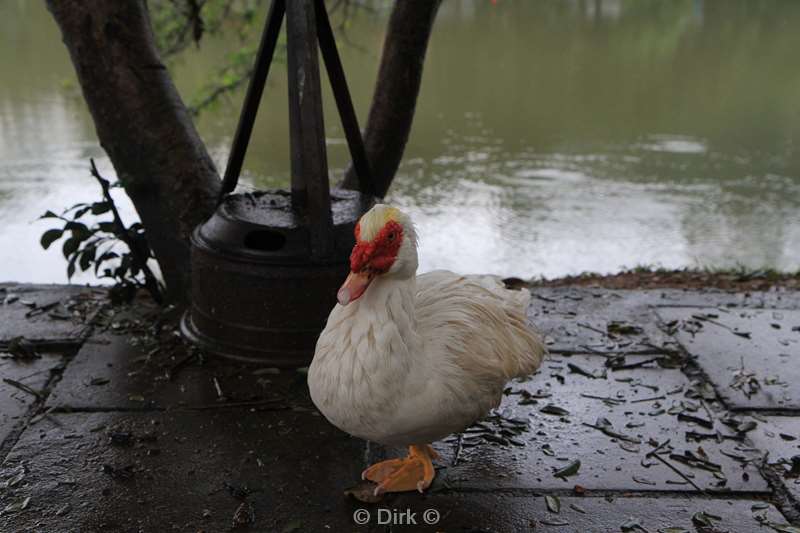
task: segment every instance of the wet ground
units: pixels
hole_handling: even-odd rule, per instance
[[[372,447],[329,426],[309,401],[303,372],[221,362],[184,346],[173,327],[172,317],[141,302],[131,309],[110,309],[102,291],[77,287],[8,285],[0,287],[0,531],[72,532],[375,531],[518,532],[798,532],[800,509],[800,295],[797,291],[742,292],[663,290],[636,291],[570,287],[536,287],[529,318],[546,334],[552,355],[533,378],[509,384],[501,408],[468,430],[434,445],[440,454],[438,475],[428,494],[391,495],[379,502],[365,503],[345,491],[364,497],[356,481],[365,464],[400,452]]]

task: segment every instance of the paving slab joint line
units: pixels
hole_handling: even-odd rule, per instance
[[[691,380],[700,378],[703,382],[711,387],[714,392],[716,399],[725,410],[729,412],[734,412],[724,400],[723,396],[703,368],[697,362],[696,357],[692,356],[678,340],[674,335],[670,334],[666,324],[658,313],[654,312],[657,327],[667,336],[672,340],[678,348],[673,353],[680,355],[684,364],[680,366],[680,370],[691,382]],[[652,310],[656,307],[651,305]],[[691,373],[687,372],[689,369]]]
[[[586,493],[578,494],[572,489],[555,489],[547,490],[528,488],[499,487],[491,488],[465,487],[442,487],[431,490],[428,494],[500,494],[524,497],[549,495],[563,497],[572,497],[580,499],[603,498],[611,496],[615,498],[635,498],[688,497],[701,500],[721,500],[730,501],[739,500],[746,501],[755,500],[772,502],[773,492],[753,491],[711,491],[699,492],[692,490],[667,490],[635,491],[620,489],[586,489]]]
[[[31,423],[32,419],[43,412],[47,400],[51,392],[60,379],[71,357],[64,355],[64,360],[53,368],[49,370],[50,374],[44,386],[40,391],[35,401],[31,403],[22,418],[14,427],[4,441],[0,443],[0,465],[4,462],[8,454],[14,447],[23,433],[27,430]]]
[[[776,470],[767,464],[762,463],[759,467],[760,474],[767,480],[769,485],[773,490],[773,495],[772,502],[791,524],[800,524],[800,503],[794,498],[789,490],[783,482],[782,477]]]

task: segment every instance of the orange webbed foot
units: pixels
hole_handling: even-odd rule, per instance
[[[378,463],[368,468],[362,473],[362,477],[378,484],[374,491],[376,496],[388,492],[401,492],[417,490],[422,492],[429,487],[435,476],[435,471],[432,460],[440,458],[438,454],[430,445],[409,445],[409,453],[407,457],[400,459],[392,459]]]
[[[362,480],[369,480],[376,483],[380,483],[404,465],[404,459],[390,459],[375,464],[369,467],[362,472]]]

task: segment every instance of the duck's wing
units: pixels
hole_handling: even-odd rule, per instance
[[[515,291],[506,289],[498,279],[488,276],[462,276],[446,271],[434,271],[417,277],[416,317],[417,329],[425,343],[427,353],[434,357],[449,358],[460,370],[479,382],[492,383],[503,383],[512,378],[530,374],[538,368],[546,352],[542,339],[527,321],[525,312],[531,296],[527,290]]]

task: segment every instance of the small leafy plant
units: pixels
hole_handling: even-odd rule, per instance
[[[144,227],[138,222],[126,227],[110,194],[111,189],[119,186],[119,182],[112,184],[100,175],[93,159],[90,159],[92,176],[98,181],[102,191],[102,200],[92,203],[78,203],[58,214],[48,210],[40,219],[58,219],[64,223],[63,227],[50,229],[42,234],[40,241],[43,248],[47,249],[58,240],[64,238],[62,252],[67,262],[67,275],[70,280],[78,267],[82,272],[93,268],[96,276],[101,279],[109,279],[114,281],[113,297],[120,300],[130,300],[139,288],[145,288],[157,303],[163,303],[163,287],[147,264],[149,259],[154,257],[147,240]],[[81,221],[88,213],[95,216],[110,215],[110,220],[97,220],[91,225]],[[120,253],[120,243],[128,250]]]

